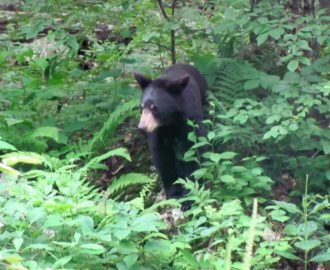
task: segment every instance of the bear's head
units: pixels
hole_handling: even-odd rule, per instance
[[[141,117],[138,126],[138,128],[149,133],[152,132],[161,126],[175,124],[179,123],[183,116],[183,105],[181,95],[184,89],[186,88],[189,81],[189,76],[187,75],[180,76],[179,78],[172,79],[165,76],[152,80],[139,73],[135,72],[134,74],[135,78],[142,90],[141,105]]]

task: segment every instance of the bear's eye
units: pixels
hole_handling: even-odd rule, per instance
[[[155,110],[156,112],[156,106],[152,104],[150,107],[150,110],[154,112]]]

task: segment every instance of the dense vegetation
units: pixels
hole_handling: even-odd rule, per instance
[[[325,1],[303,0],[292,1],[224,0],[169,1],[131,0],[91,1],[45,0],[5,1],[0,4],[0,269],[117,269],[121,270],[182,269],[329,269],[330,265],[330,97],[330,55],[329,3]],[[159,195],[160,187],[150,160],[145,138],[137,130],[140,93],[131,73],[136,70],[154,77],[173,62],[193,63],[206,76],[210,86],[207,124],[208,137],[198,138],[192,132],[189,137],[195,144],[185,155],[185,160],[196,160],[201,167],[191,177],[203,180],[204,185],[184,179],[178,180],[191,191],[187,198],[180,200],[166,200]],[[183,213],[179,207],[186,200],[193,201],[191,208]],[[202,160],[196,150],[206,144],[208,150]]]

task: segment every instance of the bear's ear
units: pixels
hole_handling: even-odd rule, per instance
[[[189,81],[189,75],[184,75],[177,79],[169,82],[167,87],[169,92],[173,93],[174,94],[181,94],[182,92],[186,87]]]
[[[152,80],[146,77],[140,73],[136,72],[134,72],[134,76],[135,78],[142,90],[146,88],[151,82]]]

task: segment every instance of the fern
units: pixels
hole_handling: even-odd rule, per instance
[[[112,150],[102,155],[92,158],[82,169],[82,171],[87,171],[91,168],[100,164],[100,162],[113,156],[120,156],[130,161],[131,161],[131,158],[129,154],[125,148],[118,148],[113,150]]]
[[[112,194],[122,189],[133,185],[150,184],[155,182],[156,180],[147,176],[143,174],[137,173],[129,173],[124,175],[123,175],[117,179],[112,182],[107,191],[111,194]]]
[[[223,58],[216,60],[217,69],[215,79],[211,89],[214,94],[227,108],[232,106],[234,102],[240,99],[249,99],[256,100],[260,99],[255,92],[254,89],[261,87],[264,89],[272,89],[279,82],[280,78],[277,76],[267,74],[264,72],[255,68],[252,64],[232,59]]]
[[[179,204],[178,200],[174,199],[169,199],[167,200],[163,200],[153,204],[152,206],[145,210],[145,211],[152,212],[156,211],[156,209],[161,208],[163,208],[167,206],[174,207],[178,207],[180,206],[180,202]]]
[[[223,58],[217,61],[218,69],[215,81],[212,87],[212,91],[219,100],[224,103],[227,108],[231,106],[235,101],[240,98],[244,98],[248,97],[248,92],[244,90],[244,86],[245,80],[244,82],[243,75],[248,70],[250,72],[251,66],[247,64],[239,62],[235,60]]]
[[[144,185],[141,191],[140,190],[139,198],[143,204],[144,207],[145,204],[145,199],[147,194],[151,192],[152,188],[153,188],[156,181],[154,181],[150,183]]]
[[[115,111],[114,111],[109,115],[109,119],[105,122],[102,128],[94,135],[93,139],[89,142],[89,146],[88,148],[90,152],[97,152],[102,149],[105,149],[107,145],[110,145],[113,140],[116,131],[119,125],[126,119],[133,114],[133,109],[137,107],[139,103],[139,99],[133,99],[117,107]]]
[[[144,184],[141,191],[140,192],[139,197],[136,198],[129,202],[133,205],[137,207],[141,210],[145,210],[145,201],[146,195],[150,193],[152,188],[154,185],[155,181],[152,181],[154,182]]]
[[[264,89],[269,89],[277,81],[277,77],[268,75],[263,72],[256,69],[250,64],[231,59],[222,58],[217,60],[217,70],[214,83],[211,89],[214,94],[212,103],[216,105],[216,137],[214,141],[216,146],[220,143],[231,142],[241,143],[241,145],[247,145],[249,149],[256,145],[256,141],[259,137],[255,135],[261,128],[264,124],[263,113],[265,109],[257,93],[254,89],[261,87]],[[249,120],[249,125],[244,124]]]

